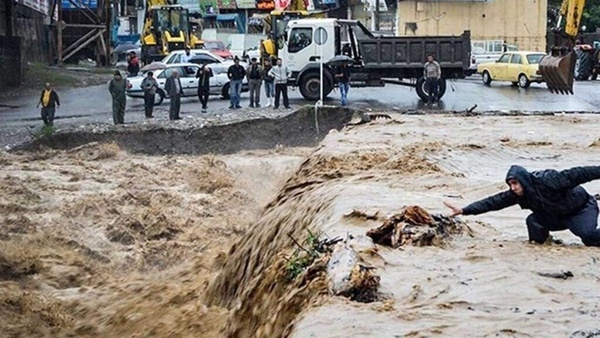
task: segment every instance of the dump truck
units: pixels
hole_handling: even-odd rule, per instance
[[[384,87],[387,83],[415,87],[417,95],[423,100],[427,100],[428,92],[423,75],[423,70],[427,55],[432,53],[441,66],[442,78],[439,82],[438,99],[446,93],[446,79],[464,78],[470,66],[471,39],[469,30],[458,36],[401,36],[376,36],[357,20],[328,19],[298,19],[289,22],[286,33],[286,43],[279,51],[279,55],[292,74],[288,84],[299,88],[303,97],[308,100],[315,101],[320,99],[320,59],[325,63],[342,54],[342,49],[346,49],[346,53],[351,59],[351,87]],[[323,67],[323,97],[327,96],[335,86],[333,67],[326,63]]]

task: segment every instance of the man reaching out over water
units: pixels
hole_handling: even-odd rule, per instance
[[[443,203],[452,210],[451,216],[461,215],[477,215],[491,211],[500,210],[518,204],[523,209],[529,209],[534,212],[526,218],[529,240],[542,244],[548,239],[550,231],[569,230],[581,239],[586,246],[600,246],[600,231],[597,227],[599,210],[596,200],[580,185],[600,178],[600,166],[594,166],[576,167],[562,171],[548,170],[528,172],[525,168],[514,164],[509,170],[506,177],[506,182],[509,186],[509,190],[505,191],[470,204],[462,209],[447,202]]]

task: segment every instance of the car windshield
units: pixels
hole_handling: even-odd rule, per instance
[[[211,50],[226,50],[226,48],[223,42],[219,41],[204,41],[204,45],[206,49]]]
[[[539,64],[541,60],[545,55],[546,54],[531,54],[527,55],[528,64]]]
[[[209,56],[219,61],[219,62],[223,62],[226,60],[220,56],[213,53],[210,53]],[[205,55],[209,53],[205,52],[201,53],[195,53],[197,52],[193,53],[195,56],[200,55]]]

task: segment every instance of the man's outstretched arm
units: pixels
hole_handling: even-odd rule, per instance
[[[579,185],[595,180],[600,179],[600,166],[583,166],[579,167],[575,167],[561,171],[551,171],[544,176],[544,183],[553,188],[558,189],[567,189],[576,187]]]
[[[460,208],[445,202],[445,205],[453,211],[450,216],[463,215],[476,215],[485,213],[491,211],[500,210],[511,206],[517,204],[518,198],[516,194],[509,190],[488,197],[478,201],[474,202],[463,208]]]

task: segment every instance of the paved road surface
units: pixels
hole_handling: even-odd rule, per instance
[[[467,79],[449,82],[447,92],[442,100],[438,109],[462,111],[478,104],[477,111],[496,110],[553,111],[600,111],[600,81],[575,83],[575,95],[569,96],[551,94],[544,84],[534,84],[527,90],[511,87],[510,84],[493,83],[491,87],[484,86],[477,75]],[[70,90],[59,93],[63,105],[58,111],[56,125],[95,123],[112,123],[110,95],[104,85]],[[393,85],[380,88],[359,88],[351,89],[349,95],[349,105],[359,108],[377,108],[408,110],[424,108],[413,88]],[[39,110],[35,108],[38,97],[33,96],[2,102],[0,109],[0,132],[36,127],[41,125]],[[200,105],[197,98],[183,98],[182,103],[182,117],[203,117],[209,119],[215,117],[237,115],[241,117],[245,114],[268,116],[272,113],[272,108],[230,110],[228,101],[213,96],[209,102],[209,113],[200,114]],[[129,122],[144,121],[143,100],[128,98],[125,120]],[[301,96],[298,90],[290,90],[290,100],[293,107],[309,104]],[[168,100],[157,108],[156,118],[164,120],[168,115]],[[335,91],[330,94],[326,104],[338,104],[339,93]],[[247,93],[242,93],[242,104],[245,108],[248,104]]]

